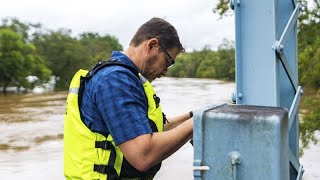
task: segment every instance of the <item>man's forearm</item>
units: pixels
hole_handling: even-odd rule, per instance
[[[187,120],[191,118],[190,115],[190,113],[186,113],[172,118],[169,118],[168,121],[170,123],[166,123],[164,126],[164,131],[167,131],[176,127]]]
[[[180,125],[170,130],[163,132],[157,132],[152,134],[148,134],[142,135],[121,144],[119,146],[124,155],[129,162],[133,166],[140,171],[145,171],[157,164],[171,155],[184,145],[187,141],[191,139],[193,132],[193,120],[191,119],[184,122]]]
[[[184,145],[184,144],[192,138],[193,134],[193,120],[191,119],[184,122],[178,126],[172,129],[162,133],[156,133],[153,135],[159,135],[152,138],[158,138],[160,139],[155,139],[155,147],[159,147],[159,148],[163,149],[163,155],[161,158],[161,160],[165,159],[171,155]],[[161,143],[156,143],[157,141],[161,141],[165,141]],[[160,144],[162,144],[166,147],[161,147],[163,146]]]

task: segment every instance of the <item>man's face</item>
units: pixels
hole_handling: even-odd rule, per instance
[[[146,65],[142,75],[146,78],[151,82],[155,79],[166,75],[167,71],[174,63],[174,59],[180,52],[175,48],[169,50],[164,47],[160,45],[158,45],[154,47],[153,51],[147,59],[146,61]]]

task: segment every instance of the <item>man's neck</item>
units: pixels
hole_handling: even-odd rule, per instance
[[[138,46],[138,47],[129,46],[129,47],[124,53],[135,65],[141,72],[142,68],[141,54],[139,50],[139,48],[142,48]]]

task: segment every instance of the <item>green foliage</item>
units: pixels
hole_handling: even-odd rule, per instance
[[[0,69],[6,73],[2,75],[0,85],[5,86],[12,82],[14,86],[32,87],[36,84],[42,83],[48,80],[52,72],[56,80],[56,89],[66,89],[74,73],[81,68],[86,69],[90,69],[96,62],[104,60],[110,57],[112,50],[118,51],[122,51],[123,49],[116,37],[110,35],[100,36],[99,34],[90,32],[81,34],[79,38],[71,37],[71,30],[62,29],[55,31],[43,29],[41,24],[24,23],[14,18],[2,19],[2,23],[0,26],[0,30],[3,31],[1,46]],[[28,83],[25,77],[30,75],[37,76],[39,80],[32,84]],[[23,67],[30,70],[28,72],[20,70]],[[6,40],[6,37],[10,37],[10,40]],[[6,32],[9,28],[11,32]]]
[[[311,141],[315,143],[319,142],[318,141],[314,135],[314,131],[319,130],[320,130],[320,96],[318,95],[312,95],[309,97],[305,98],[303,102],[304,109],[308,109],[306,114],[305,112],[302,119],[302,123],[300,123],[300,137],[302,144],[302,148],[304,148],[308,147],[308,146]],[[303,151],[300,152],[303,153]]]
[[[7,18],[2,20],[2,26],[0,28],[3,29],[10,29],[15,32],[22,36],[23,41],[27,40],[29,36],[28,37],[28,32],[30,29],[29,30],[29,25],[21,22],[18,19],[14,18],[8,19],[10,18]]]
[[[38,50],[38,52],[45,60],[47,68],[48,67],[52,70],[53,74],[56,78],[57,82],[56,87],[58,89],[66,89],[69,85],[69,83],[74,73],[79,69],[90,69],[96,62],[104,60],[110,57],[112,50],[116,50],[121,51],[122,47],[116,38],[108,35],[102,36],[96,33],[85,33],[81,35],[79,39],[70,36],[71,31],[62,29],[58,31],[51,31],[48,33],[40,33],[36,35],[33,41]]]
[[[0,71],[2,72],[0,76],[0,84],[3,88],[3,92],[6,92],[6,88],[11,83],[18,87],[23,86],[27,88],[32,85],[27,81],[26,77],[32,75],[38,75],[39,81],[43,82],[49,79],[50,74],[50,70],[45,67],[41,58],[41,57],[36,54],[35,47],[31,44],[26,43],[21,35],[17,33],[10,29],[0,28]]]
[[[226,16],[227,16],[227,13],[229,9],[229,0],[219,0],[216,6],[213,10],[213,12],[219,14],[221,17]]]
[[[195,62],[193,58],[192,54],[186,53],[187,54],[182,54],[182,55],[176,58],[176,62],[174,66],[169,70],[167,76],[176,77],[195,77],[193,72],[195,68],[191,65],[195,63]]]
[[[314,22],[319,23],[320,17],[320,1],[316,0],[301,0],[300,2],[302,9],[300,14],[299,15],[298,20],[300,25],[303,24],[309,24],[310,22]]]
[[[302,7],[302,11],[299,17],[298,31],[298,36],[299,62],[299,77],[300,83],[309,88],[314,89],[319,92],[320,92],[320,27],[320,1],[308,1],[304,0],[301,1]],[[302,145],[302,149],[308,147],[309,142],[317,143],[318,142],[314,135],[315,130],[320,130],[320,98],[319,94],[314,93],[308,95],[302,103],[302,107],[308,111],[302,116],[300,126],[300,134]],[[302,154],[303,152],[301,148],[301,150]]]
[[[218,76],[217,73],[217,67],[215,65],[218,60],[218,57],[214,54],[217,54],[213,51],[211,51],[210,55],[208,52],[208,56],[204,59],[203,58],[198,68],[197,69],[196,77],[201,78],[214,78]]]
[[[226,40],[223,41],[225,42],[221,45],[220,45],[218,50],[217,53],[218,60],[216,62],[215,67],[219,67],[217,68],[216,69],[217,73],[217,77],[215,78],[224,78],[230,80],[234,80],[235,76],[235,60],[234,47],[234,43]]]
[[[88,69],[92,66],[94,62],[92,58],[85,47],[77,39],[70,36],[70,31],[64,30],[60,30],[56,32],[52,32],[38,36],[34,39],[34,43],[38,50],[38,53],[45,59],[45,63],[47,67],[51,70],[57,81],[56,86],[57,89],[63,89],[67,88],[72,77],[75,72],[80,68],[84,69]]]
[[[217,51],[213,51],[205,47],[200,51],[196,51],[189,53],[183,54],[177,58],[175,64],[168,72],[168,76],[177,77],[184,77],[207,78],[213,78],[230,80],[234,80],[235,74],[235,69],[234,46],[232,42],[225,40],[223,44],[221,45]]]
[[[302,84],[318,89],[320,88],[320,40],[320,2],[314,2],[310,5],[311,2],[307,1],[302,1],[303,9],[302,13],[299,17],[299,34],[298,32],[299,41],[298,45],[299,51],[299,69],[300,75],[299,79]]]
[[[314,39],[314,41],[302,48],[299,54],[299,66],[300,78],[300,82],[304,85],[310,86],[314,88],[320,88],[320,58],[319,60],[320,55],[320,29],[320,25],[316,25],[318,26],[316,31],[318,31],[319,33],[318,35],[312,36]]]
[[[110,57],[112,50],[117,51],[122,51],[123,49],[121,45],[119,43],[117,38],[113,36],[108,35],[104,36],[100,36],[99,34],[95,33],[84,33],[80,35],[80,41],[83,46],[87,49],[87,53],[94,59],[92,60],[96,62],[108,59]]]

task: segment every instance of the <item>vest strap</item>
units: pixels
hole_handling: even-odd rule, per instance
[[[98,172],[102,174],[107,174],[109,171],[109,167],[106,165],[102,165],[94,164],[94,171]]]
[[[101,164],[94,164],[94,169],[92,169],[96,172],[103,174],[107,174],[108,176],[109,177],[106,179],[110,180],[108,179],[112,180],[116,180],[120,178],[119,177],[115,169],[113,169],[115,168],[107,165]]]
[[[112,146],[112,143],[110,141],[104,140],[106,141],[95,141],[95,148],[100,148],[104,150],[110,150]]]

